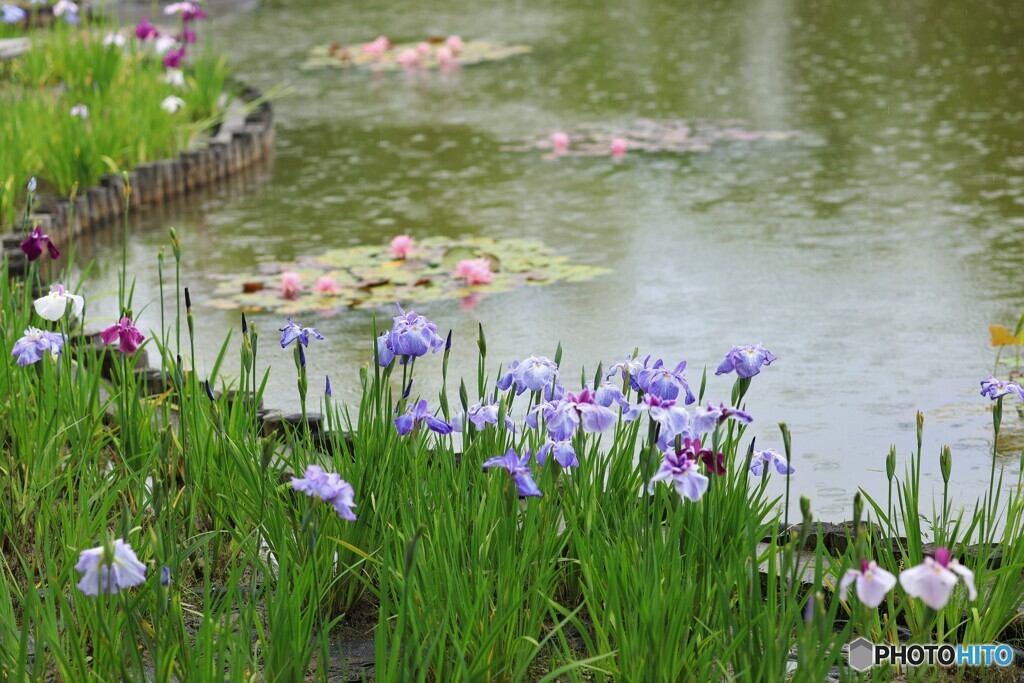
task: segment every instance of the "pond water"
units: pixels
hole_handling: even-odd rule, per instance
[[[238,315],[207,306],[215,274],[251,271],[262,257],[290,258],[338,246],[385,243],[395,234],[518,237],[542,240],[577,262],[608,267],[614,272],[589,282],[533,287],[481,299],[472,307],[456,300],[415,307],[454,334],[452,373],[474,374],[477,322],[487,330],[490,367],[535,353],[549,356],[563,342],[565,377],[621,359],[636,347],[672,363],[686,358],[695,386],[705,365],[712,371],[733,344],[764,342],[780,359],[754,380],[748,403],[759,447],[781,447],[777,422],[791,425],[795,455],[794,497],[807,494],[822,519],[846,518],[857,486],[885,499],[884,459],[891,442],[899,447],[901,472],[914,445],[915,410],[925,411],[925,476],[937,482],[939,448],[953,446],[955,490],[969,503],[987,487],[991,444],[989,407],[977,384],[993,367],[987,324],[1013,324],[1024,305],[1024,94],[1021,51],[1024,6],[1014,2],[750,0],[724,3],[635,1],[627,3],[398,0],[386,3],[324,3],[313,0],[281,0],[217,18],[210,25],[246,81],[265,89],[285,82],[291,89],[275,103],[278,145],[273,168],[248,181],[248,191],[221,191],[187,207],[151,212],[134,232],[127,257],[141,303],[158,297],[157,252],[172,224],[184,235],[184,278],[196,302],[200,373],[210,367],[228,328],[238,329]],[[752,128],[802,131],[795,141],[724,144],[700,154],[544,159],[537,153],[500,152],[500,146],[582,124],[622,124],[637,118],[745,119]],[[299,70],[308,46],[368,41],[381,33],[397,41],[450,34],[532,45],[529,55],[449,73],[420,76]],[[389,325],[392,309],[303,316],[328,338],[310,349],[312,388],[330,372],[336,397],[354,399],[358,367],[371,356],[372,316]],[[291,355],[273,344],[278,316],[252,315],[263,334],[262,362],[273,364],[267,403],[283,409],[298,406]],[[116,291],[117,231],[98,236],[82,257],[95,260],[90,292]],[[418,391],[435,397],[440,358],[418,364]],[[91,315],[114,317],[117,295],[94,298]],[[727,400],[732,379],[711,376],[708,397]],[[140,317],[147,326],[159,327],[159,310],[151,306]],[[1019,462],[1012,451],[1002,458],[1014,476]],[[1006,425],[1020,431],[1021,419],[1010,413]]]

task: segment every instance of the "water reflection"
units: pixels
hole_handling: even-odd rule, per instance
[[[142,218],[128,254],[141,301],[156,295],[155,257],[168,225],[178,225],[187,245],[184,273],[198,306],[202,372],[237,317],[203,306],[215,274],[253,268],[261,258],[288,258],[338,245],[383,243],[396,233],[525,237],[543,240],[580,262],[611,266],[615,274],[589,283],[530,288],[473,302],[443,302],[419,310],[455,332],[452,372],[474,373],[476,323],[488,329],[492,366],[565,343],[566,376],[620,358],[633,349],[713,368],[733,343],[765,342],[781,359],[758,378],[750,398],[759,446],[779,446],[777,422],[787,420],[794,432],[797,495],[810,495],[821,517],[842,517],[857,485],[877,496],[885,494],[884,457],[891,442],[909,454],[916,408],[926,411],[926,475],[938,479],[938,448],[952,444],[958,489],[973,497],[988,484],[988,416],[976,384],[991,366],[986,324],[1015,320],[1024,302],[1018,273],[1024,260],[1024,158],[1020,45],[1024,8],[1014,3],[922,0],[912,3],[765,0],[725,3],[635,1],[620,7],[578,2],[480,2],[456,9],[438,1],[330,4],[302,0],[261,5],[214,22],[246,80],[266,88],[288,81],[292,91],[276,105],[279,145],[273,170],[250,194],[207,198],[196,206]],[[582,123],[624,123],[641,116],[714,120],[745,118],[754,128],[797,129],[807,134],[796,142],[728,145],[688,157],[627,155],[621,164],[602,159],[541,160],[534,154],[500,153],[500,145]],[[306,46],[334,41],[357,42],[384,33],[397,40],[452,33],[535,46],[525,58],[425,77],[298,71]],[[336,396],[354,397],[355,367],[369,358],[372,312],[358,311],[312,320],[329,338],[310,360],[314,374],[332,373]],[[285,407],[296,402],[290,359],[265,344],[263,361],[275,360],[268,403]],[[112,291],[117,255],[99,243],[91,253],[97,260],[95,291]],[[252,316],[264,333],[280,326],[274,316]],[[711,378],[711,398],[725,397],[729,382]],[[416,387],[427,395],[437,390],[425,373]],[[158,326],[158,311],[149,309],[142,321]],[[92,308],[115,315],[108,298]]]

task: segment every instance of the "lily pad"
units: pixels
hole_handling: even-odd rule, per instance
[[[750,130],[741,119],[713,122],[679,119],[656,120],[652,119],[638,119],[624,126],[597,125],[582,125],[572,130],[565,131],[568,138],[568,148],[556,153],[550,132],[542,137],[525,137],[523,144],[502,146],[502,151],[541,151],[547,156],[585,157],[610,155],[613,141],[619,140],[625,143],[625,153],[664,153],[683,154],[707,152],[714,146],[729,143],[775,142],[789,140],[802,136],[798,131]]]
[[[414,252],[406,259],[394,259],[388,245],[365,246],[330,250],[289,262],[271,261],[260,263],[254,272],[220,276],[211,305],[224,309],[269,310],[288,315],[309,311],[327,312],[342,308],[372,308],[388,306],[397,301],[410,304],[448,299],[479,299],[480,295],[512,291],[520,287],[561,282],[582,282],[610,272],[604,268],[575,264],[539,242],[514,239],[469,238],[455,241],[443,238],[427,238],[415,241]],[[469,284],[465,279],[454,277],[457,262],[470,259],[488,259],[494,279],[486,284]],[[282,273],[296,273],[300,282],[298,291],[286,298],[282,285]]]
[[[386,48],[374,48],[375,41],[371,43],[348,45],[337,43],[315,47],[308,52],[309,56],[303,65],[303,69],[335,68],[340,69],[361,68],[379,71],[426,70],[441,70],[507,59],[531,52],[531,47],[524,45],[507,45],[493,41],[475,40],[462,42],[458,50],[453,50],[444,38],[433,37],[422,41],[393,44],[388,43]],[[416,59],[412,64],[402,63],[402,54],[416,54]]]

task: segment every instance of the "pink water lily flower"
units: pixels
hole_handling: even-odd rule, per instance
[[[868,607],[876,608],[884,601],[885,595],[895,587],[897,580],[894,575],[878,566],[876,562],[861,558],[861,570],[851,569],[847,570],[840,582],[839,589],[839,596],[841,600],[846,600],[849,586],[856,581],[856,590],[858,598]]]
[[[436,56],[440,67],[447,67],[455,63],[455,59],[452,50],[448,47],[443,47],[437,50]]]
[[[323,276],[318,279],[315,287],[316,293],[324,295],[337,295],[340,293],[340,289],[336,279],[334,277],[327,275],[329,276]]]
[[[430,44],[426,42],[421,42],[417,44],[416,50],[419,54],[424,56],[429,54],[432,52],[432,48]]]
[[[488,284],[493,281],[494,276],[491,270],[489,261],[485,258],[460,260],[456,266],[455,275],[456,279],[465,279],[469,285],[484,284]]]
[[[622,157],[626,153],[628,145],[625,139],[621,138],[616,138],[611,141],[610,150],[613,156],[618,159]]]
[[[291,272],[283,272],[281,275],[281,286],[282,296],[286,299],[295,299],[301,289],[301,279],[298,273]]]
[[[401,52],[396,59],[397,63],[408,68],[410,68],[416,65],[419,59],[419,55],[414,49],[406,49]]]
[[[556,131],[551,136],[551,140],[553,149],[556,154],[563,154],[567,152],[569,148],[569,137],[564,131]]]
[[[389,49],[391,45],[390,41],[384,36],[380,36],[371,42],[363,44],[361,47],[363,51],[367,52],[374,56],[379,56]]]
[[[395,237],[391,240],[390,245],[391,254],[396,258],[401,259],[405,259],[413,254],[413,248],[415,240],[411,236],[403,234]]]
[[[457,35],[452,35],[447,38],[446,43],[448,47],[452,52],[454,54],[458,54],[463,48],[463,41],[461,37]]]

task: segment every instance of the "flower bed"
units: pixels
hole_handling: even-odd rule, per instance
[[[271,108],[255,90],[233,83],[223,58],[204,52],[185,62],[187,49],[196,39],[194,26],[200,17],[179,7],[180,27],[170,36],[145,22],[131,32],[98,31],[60,25],[46,34],[35,36],[36,46],[13,61],[0,64],[7,77],[0,89],[0,103],[6,114],[0,122],[0,218],[10,226],[25,197],[23,189],[35,177],[42,194],[35,205],[40,212],[31,220],[61,243],[70,230],[79,231],[122,214],[120,171],[128,171],[135,191],[130,199],[136,205],[161,201],[212,182],[249,165],[269,154],[273,141]],[[11,253],[18,236],[5,237],[5,251]],[[76,187],[76,207],[72,213],[69,199]],[[74,213],[75,226],[67,225]]]
[[[377,680],[548,680],[560,676],[605,680],[782,680],[794,666],[802,680],[822,681],[834,667],[846,668],[841,646],[859,636],[893,644],[909,634],[921,642],[1020,643],[1020,587],[1024,572],[1024,491],[1005,492],[993,456],[990,491],[967,517],[947,489],[957,467],[949,448],[938,451],[945,491],[939,501],[922,500],[923,416],[903,474],[895,450],[883,461],[891,483],[887,499],[858,494],[852,502],[852,524],[830,529],[814,524],[812,501],[801,499],[801,519],[787,520],[788,498],[772,496],[768,481],[800,476],[799,442],[784,425],[773,443],[753,444],[745,401],[763,373],[785,371],[785,362],[760,345],[733,347],[713,371],[698,378],[686,365],[634,355],[569,379],[558,347],[550,357],[533,355],[495,365],[482,330],[476,340],[454,339],[425,316],[399,309],[389,329],[366,345],[367,366],[330,369],[335,385],[345,380],[360,389],[354,405],[339,405],[317,351],[332,340],[292,319],[275,333],[261,332],[240,315],[241,336],[221,356],[237,353],[238,379],[229,385],[193,372],[195,309],[179,282],[167,283],[169,300],[152,302],[169,322],[165,330],[139,330],[133,323],[131,290],[123,270],[119,295],[123,317],[85,344],[79,332],[89,322],[88,282],[37,297],[0,279],[5,329],[19,330],[0,376],[0,467],[5,473],[0,510],[0,673],[69,680],[143,678],[152,667],[180,680],[204,680],[228,670],[280,681],[328,677],[331,637],[373,639]],[[260,410],[264,381],[256,358],[294,363],[300,414],[283,420]],[[1024,400],[1020,384],[988,378],[980,384],[998,436],[1005,404]],[[452,354],[476,354],[479,373],[463,382],[447,376]],[[33,282],[39,260],[53,257],[41,235],[27,240]],[[427,373],[441,376],[440,395],[420,397],[415,380]],[[140,371],[139,361],[148,348],[164,370]],[[170,250],[180,260],[183,247],[172,231]],[[884,679],[897,673],[891,666],[874,671]]]

